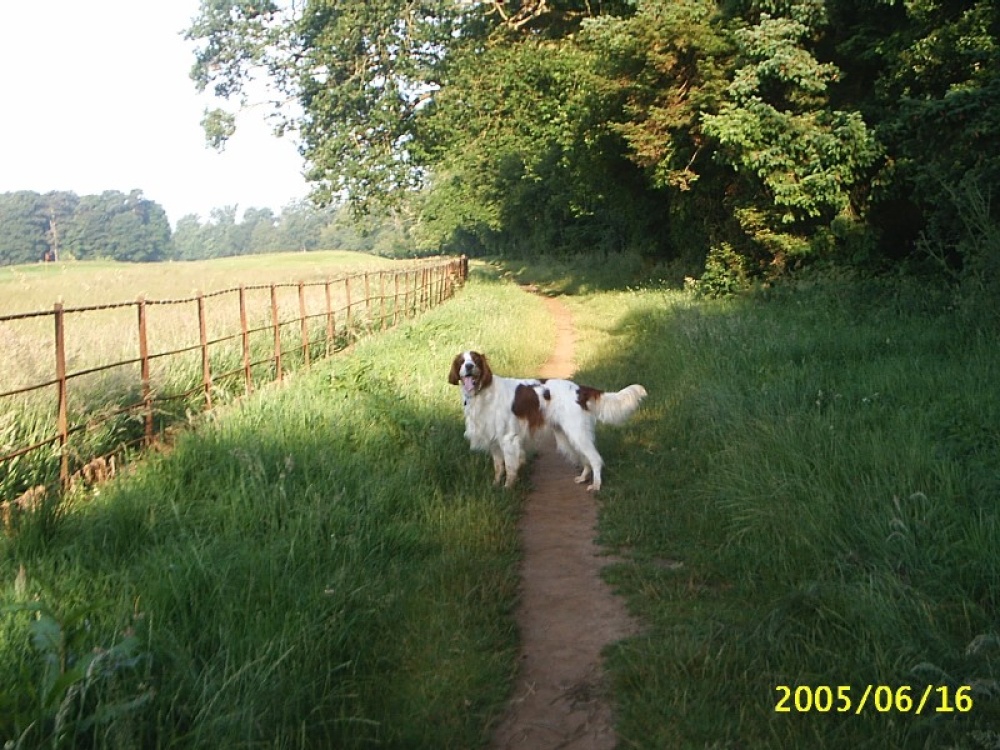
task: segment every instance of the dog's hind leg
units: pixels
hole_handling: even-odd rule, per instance
[[[571,463],[578,468],[582,465],[583,469],[583,474],[575,480],[578,484],[586,481],[589,476],[589,468],[583,458],[573,446],[562,429],[556,426],[553,430],[555,441],[558,452],[566,458]]]
[[[592,436],[585,434],[574,438],[567,437],[571,446],[579,457],[583,466],[581,474],[574,480],[578,483],[585,483],[592,475],[592,480],[586,490],[595,492],[601,489],[603,461],[594,444]]]

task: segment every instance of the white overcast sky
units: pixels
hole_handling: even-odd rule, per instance
[[[280,208],[307,195],[308,186],[301,175],[303,163],[292,140],[274,138],[261,110],[241,114],[236,135],[221,154],[207,147],[200,124],[205,107],[221,104],[206,95],[198,95],[188,74],[194,60],[192,45],[181,36],[199,10],[199,0],[161,0],[157,2],[121,0],[1,0],[0,25],[4,32],[0,50],[0,192],[68,190],[81,195],[116,190],[126,193],[136,188],[165,208],[172,224],[191,212],[206,220],[212,208],[226,206]]]

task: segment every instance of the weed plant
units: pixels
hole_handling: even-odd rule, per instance
[[[1000,603],[1000,429],[1000,352],[988,332],[950,304],[950,295],[907,280],[825,278],[730,300],[697,300],[680,292],[652,288],[572,298],[578,332],[578,378],[598,386],[642,382],[651,395],[629,427],[599,436],[610,468],[601,497],[601,540],[630,559],[608,572],[644,623],[644,633],[612,649],[611,659],[622,746],[641,748],[986,748],[998,746],[1000,643],[997,614]],[[778,712],[781,687],[847,687],[851,710],[832,708]],[[914,702],[907,712],[894,703],[859,707],[867,685],[908,688]],[[955,711],[955,693],[965,685],[973,710]],[[916,716],[918,699],[929,686],[933,690],[923,712]]]
[[[553,328],[538,300],[479,274],[455,300],[316,366],[283,389],[269,389],[217,413],[177,441],[171,452],[151,456],[84,503],[71,504],[53,517],[35,513],[12,538],[0,539],[0,599],[15,603],[0,615],[0,739],[14,747],[183,748],[470,748],[483,745],[516,668],[512,608],[517,591],[517,495],[491,487],[488,459],[468,454],[459,394],[446,380],[453,354],[472,345],[491,353],[499,367],[532,372],[553,347]]]

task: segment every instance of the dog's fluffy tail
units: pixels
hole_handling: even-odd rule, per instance
[[[588,400],[588,408],[593,411],[599,421],[611,424],[620,424],[624,422],[635,412],[643,398],[648,394],[643,385],[633,384],[617,392],[603,392],[597,397]]]

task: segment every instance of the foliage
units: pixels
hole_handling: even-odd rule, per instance
[[[585,2],[369,2],[309,3],[292,7],[231,1],[206,3],[189,35],[201,45],[194,74],[198,83],[243,103],[260,73],[278,93],[279,130],[299,129],[321,203],[345,195],[362,205],[410,203],[414,239],[424,248],[447,246],[474,253],[529,254],[626,250],[669,259],[684,267],[703,266],[711,248],[729,245],[753,276],[775,275],[808,261],[862,261],[880,267],[912,255],[921,231],[946,244],[962,228],[953,210],[936,200],[941,181],[953,187],[969,172],[986,184],[997,182],[1000,124],[997,87],[1000,11],[990,0],[934,0],[890,3],[865,0],[777,0]]]
[[[956,187],[942,184],[943,203],[954,211],[961,224],[950,234],[951,240],[947,245],[927,232],[918,242],[919,247],[937,264],[939,271],[954,280],[956,288],[956,307],[967,316],[966,324],[970,327],[996,331],[1000,329],[1000,309],[996,302],[1000,293],[1000,223],[995,218],[991,204],[992,194],[984,191],[975,176],[969,176]]]
[[[155,696],[147,680],[149,672],[149,654],[144,652],[134,629],[130,628],[108,648],[94,647],[85,613],[83,609],[60,616],[43,602],[26,602],[0,608],[0,615],[9,616],[30,615],[27,631],[37,665],[29,670],[37,675],[35,684],[24,686],[34,705],[28,705],[9,694],[0,694],[0,701],[10,712],[12,724],[0,723],[0,732],[11,731],[13,738],[4,746],[16,750],[34,747],[71,748],[94,742],[107,725],[115,725],[115,745],[122,747],[139,740],[125,733],[129,717],[149,703]],[[21,566],[16,587],[22,589],[16,594],[23,596],[28,585],[25,569]]]
[[[716,157],[736,169],[739,188],[732,208],[743,229],[780,264],[783,256],[805,254],[816,247],[809,239],[837,215],[850,209],[850,190],[861,181],[879,153],[860,113],[832,110],[827,105],[827,87],[840,73],[834,65],[819,63],[801,44],[811,31],[808,26],[789,18],[772,18],[764,14],[756,25],[734,33],[742,64],[736,70],[718,114],[708,114],[702,119],[705,133],[719,142]]]
[[[430,104],[422,132],[428,159],[438,164],[430,190],[420,208],[420,229],[426,245],[443,244],[458,235],[462,238],[461,250],[469,254],[513,252],[536,256],[554,252],[617,252],[638,247],[654,231],[662,197],[644,189],[640,172],[622,158],[623,143],[607,124],[614,98],[602,78],[594,74],[592,55],[583,47],[553,44],[550,40],[531,38],[474,52],[476,64],[458,65],[449,86]],[[454,128],[455,117],[463,127]]]
[[[724,297],[747,290],[750,285],[750,275],[745,258],[734,251],[727,242],[711,248],[705,260],[704,271],[698,279],[690,278],[686,279],[688,289],[698,296],[711,298]]]
[[[171,260],[193,260],[288,251],[313,251],[326,248],[372,253],[392,257],[414,256],[417,251],[410,235],[414,222],[403,209],[362,216],[343,206],[320,209],[306,202],[289,204],[277,216],[271,209],[248,207],[240,217],[238,205],[215,208],[205,220],[194,214],[183,216],[172,231],[163,208],[134,190],[128,195],[115,191],[82,196],[69,192],[53,192],[43,195],[28,191],[0,194],[0,265],[14,265],[44,261],[107,259],[138,263]],[[435,254],[439,246],[427,246]]]
[[[14,264],[40,261],[49,250],[48,233],[50,223],[45,199],[39,194],[29,191],[0,194],[0,261],[4,264]]]
[[[404,210],[400,209],[368,215],[356,213],[345,205],[323,209],[304,202],[286,206],[278,216],[269,209],[248,208],[239,218],[237,205],[214,209],[205,222],[196,215],[186,215],[179,221],[173,236],[176,257],[181,260],[195,260],[279,252],[310,252],[328,248],[393,257],[408,257],[419,254],[410,235],[413,223]],[[436,254],[438,247],[428,247],[429,252]]]

